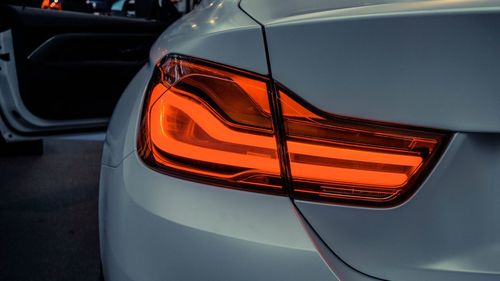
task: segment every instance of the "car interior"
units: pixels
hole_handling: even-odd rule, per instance
[[[147,59],[151,45],[165,28],[180,15],[176,15],[163,21],[140,18],[113,16],[105,16],[68,11],[57,11],[15,6],[0,6],[0,31],[11,29],[12,33],[20,94],[23,102],[30,112],[38,117],[51,120],[83,119],[109,117],[118,99],[130,80]],[[8,56],[0,58],[6,60],[13,59]]]

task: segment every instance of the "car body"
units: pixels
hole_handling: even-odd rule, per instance
[[[100,185],[99,218],[102,266],[105,280],[316,280],[500,280],[500,221],[497,216],[500,209],[500,102],[498,74],[500,70],[500,1],[381,1],[372,5],[359,1],[284,1],[262,0],[208,0],[167,29],[152,47],[149,60],[130,83],[121,98],[110,121],[103,152]],[[430,161],[417,167],[419,176],[398,200],[388,199],[379,205],[354,192],[360,185],[347,185],[347,194],[300,195],[294,176],[303,172],[291,165],[291,171],[278,173],[278,191],[261,190],[254,186],[225,184],[209,175],[163,168],[170,162],[157,163],[143,153],[146,141],[163,148],[152,132],[151,139],[142,139],[154,126],[155,107],[164,96],[154,94],[152,87],[159,67],[174,80],[170,87],[177,85],[185,66],[194,67],[187,71],[225,71],[256,79],[267,85],[271,110],[276,141],[291,148],[291,127],[282,128],[283,123],[293,119],[284,98],[290,92],[295,102],[305,105],[295,113],[306,116],[302,130],[321,122],[308,115],[323,112],[343,126],[354,126],[360,135],[365,125],[375,130],[389,130],[376,136],[385,137],[395,134],[419,134],[412,139],[412,146],[423,140],[435,138],[435,149],[422,157]],[[292,155],[278,147],[279,161],[295,161]],[[260,184],[265,189],[274,183],[270,180]],[[348,165],[333,161],[329,165]],[[200,160],[210,157],[199,154]]]

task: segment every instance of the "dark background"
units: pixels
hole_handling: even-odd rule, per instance
[[[17,281],[32,280],[42,281],[47,280],[55,281],[62,280],[99,280],[100,268],[97,218],[98,214],[98,183],[102,141],[53,140],[44,140],[44,155],[35,156],[0,156],[0,280],[13,280]]]

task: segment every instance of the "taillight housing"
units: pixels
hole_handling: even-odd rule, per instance
[[[285,130],[287,151],[294,198],[321,200],[351,203],[378,204],[394,203],[408,195],[416,188],[438,156],[446,137],[445,133],[434,131],[425,131],[412,128],[365,121],[333,115],[315,108],[297,96],[282,87],[278,88]]]
[[[367,206],[385,206],[397,204],[413,193],[438,157],[447,139],[447,134],[440,131],[419,129],[337,116],[317,109],[284,87],[264,76],[206,61],[177,55],[170,55],[161,61],[157,66],[144,103],[138,146],[139,155],[146,164],[160,172],[190,180],[232,188],[286,195],[299,199]]]
[[[177,56],[169,56],[159,63],[149,88],[149,94],[145,101],[138,151],[141,157],[150,166],[168,174],[188,179],[211,183],[217,185],[275,193],[282,193],[282,181],[276,141],[270,109],[268,94],[270,83],[266,77],[200,60]]]

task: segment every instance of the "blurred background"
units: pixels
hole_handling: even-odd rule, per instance
[[[3,0],[4,4],[29,7],[35,7],[43,9],[71,11],[89,13],[101,15],[112,15],[134,17],[149,19],[157,19],[168,18],[161,14],[184,13],[192,9],[192,7],[198,4],[201,0],[125,0]],[[159,12],[160,9],[164,11]]]
[[[72,281],[97,281],[101,279],[98,232],[98,188],[101,153],[107,121],[124,89],[148,58],[151,45],[168,26],[200,2],[195,0],[0,0],[0,82],[0,130],[0,259],[0,280]],[[23,104],[27,109],[19,110],[17,104]],[[35,125],[42,119],[44,126]],[[87,123],[84,127],[77,125],[82,122]],[[25,131],[11,129],[17,126]],[[16,87],[4,87],[15,83]],[[3,118],[10,114],[12,119]]]

